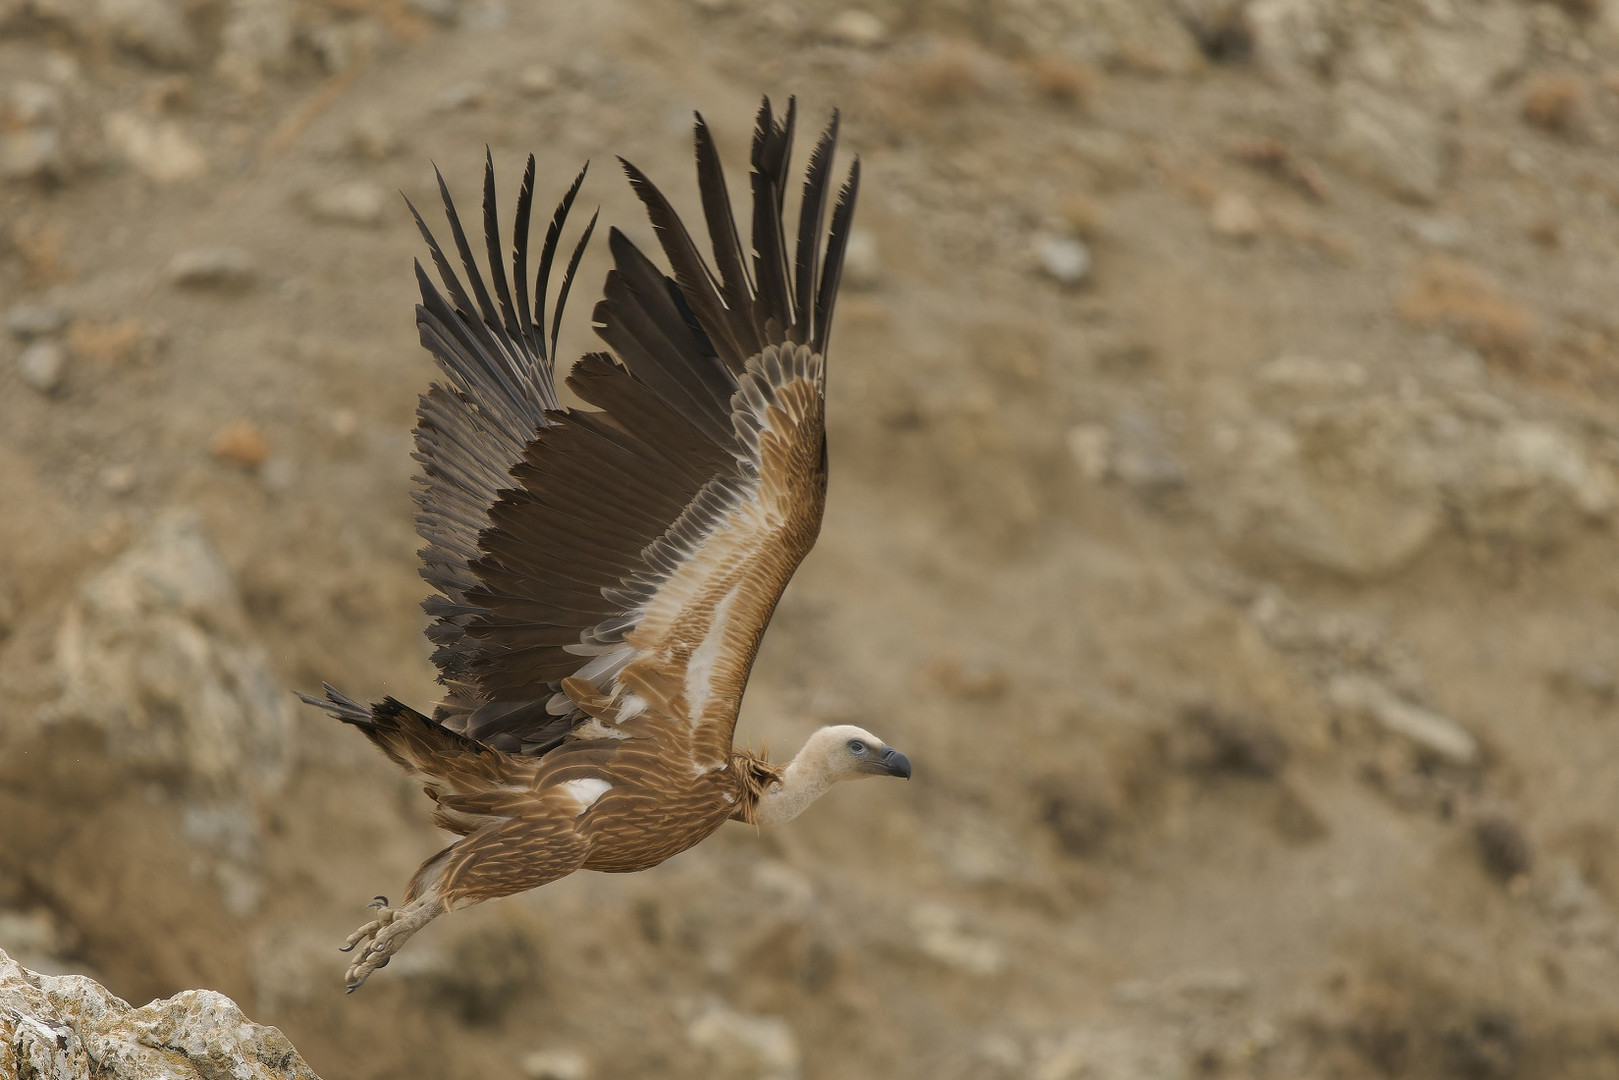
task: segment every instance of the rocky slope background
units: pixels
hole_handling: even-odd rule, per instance
[[[45,976],[86,974],[131,1003],[202,988],[228,995],[330,1077],[1319,1077],[1592,1078],[1619,1075],[1619,577],[1613,548],[1619,484],[1619,7],[1610,0],[898,0],[864,5],[706,0],[0,0],[0,949]],[[837,104],[866,178],[830,381],[834,481],[824,537],[784,599],[753,680],[740,734],[783,751],[824,721],[860,721],[911,754],[916,780],[839,792],[790,828],[760,836],[739,826],[649,874],[581,877],[439,922],[359,994],[344,999],[337,943],[438,844],[421,799],[362,739],[292,701],[325,678],[360,696],[433,700],[410,521],[408,428],[432,365],[415,343],[410,260],[422,251],[397,192],[433,207],[432,161],[472,205],[487,144],[510,208],[525,153],[537,150],[543,202],[593,159],[584,199],[642,242],[651,236],[612,159],[625,153],[693,212],[689,110],[708,116],[739,182],[759,92],[798,93],[807,128]],[[582,352],[605,256],[597,244],[577,289],[564,350]]]

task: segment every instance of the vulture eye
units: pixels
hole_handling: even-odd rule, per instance
[[[863,756],[867,751],[867,746],[863,741],[857,740],[853,740],[848,745],[850,752],[857,756]]]

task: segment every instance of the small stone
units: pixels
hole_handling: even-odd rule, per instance
[[[516,82],[520,91],[527,95],[535,97],[545,96],[557,88],[559,81],[555,69],[546,64],[531,64],[526,66],[518,73]]]
[[[1249,996],[1253,989],[1253,978],[1242,970],[1233,968],[1192,969],[1169,977],[1166,988],[1183,997],[1222,1001],[1233,1001]]]
[[[60,390],[65,372],[67,357],[66,349],[55,341],[37,341],[26,347],[16,360],[20,377],[26,386],[44,395],[53,395]]]
[[[1105,426],[1098,424],[1080,424],[1070,428],[1066,434],[1066,442],[1071,456],[1085,479],[1094,483],[1105,479],[1110,470],[1113,442],[1112,434]]]
[[[589,1060],[580,1051],[569,1049],[547,1049],[530,1052],[521,1059],[520,1068],[524,1076],[530,1080],[586,1080],[590,1072]]]
[[[167,273],[171,283],[182,288],[231,292],[245,291],[253,282],[255,271],[251,259],[246,252],[237,247],[193,249],[179,253],[170,262]]]
[[[347,441],[351,439],[357,434],[359,427],[359,416],[353,409],[346,407],[340,407],[332,413],[330,419],[330,428],[333,435],[341,441]]]
[[[1171,451],[1168,439],[1159,424],[1145,413],[1132,408],[1120,411],[1112,432],[1115,445],[1110,458],[1110,474],[1145,499],[1150,501],[1163,498],[1184,487],[1187,477],[1185,466]]]
[[[1440,192],[1443,175],[1443,149],[1439,124],[1415,105],[1360,84],[1344,84],[1338,100],[1336,151],[1347,166],[1402,198],[1420,202],[1432,202]]]
[[[801,1055],[792,1031],[785,1019],[778,1016],[759,1016],[742,1014],[722,1003],[712,1002],[687,1028],[687,1038],[695,1046],[708,1052],[715,1061],[717,1074],[723,1076],[749,1076],[767,1080],[793,1080],[800,1075]]]
[[[301,29],[298,40],[313,52],[327,74],[336,74],[347,71],[374,54],[377,48],[380,31],[376,21],[356,19],[351,21],[321,23]]]
[[[196,89],[194,81],[186,74],[173,74],[156,80],[147,87],[142,96],[143,107],[146,112],[156,114],[186,112],[196,105]]]
[[[878,17],[863,9],[851,8],[843,11],[834,17],[828,27],[828,34],[833,41],[860,48],[875,47],[884,41],[887,31],[885,25]]]
[[[1260,211],[1248,197],[1238,192],[1223,192],[1216,199],[1210,211],[1210,225],[1216,234],[1240,241],[1249,241],[1255,239],[1264,231],[1265,223]]]
[[[34,126],[54,125],[61,122],[64,112],[61,93],[57,88],[46,83],[23,80],[12,84],[0,109],[0,116],[7,120],[7,125]]]
[[[1526,122],[1549,132],[1567,137],[1580,133],[1587,126],[1590,109],[1583,84],[1575,77],[1564,75],[1541,75],[1530,80],[1524,92],[1521,113]]]
[[[41,180],[61,182],[71,171],[59,131],[50,127],[25,127],[14,131],[0,133],[0,179],[24,181]]]
[[[475,81],[464,81],[451,86],[439,94],[432,105],[436,111],[445,112],[467,111],[485,106],[489,98],[489,88],[483,84]]]
[[[268,443],[258,426],[250,420],[238,419],[227,424],[216,432],[209,444],[210,454],[218,460],[243,467],[254,468],[264,463],[269,453]]]
[[[1465,767],[1476,765],[1480,757],[1479,744],[1474,736],[1454,721],[1430,709],[1404,700],[1381,683],[1366,675],[1352,674],[1335,677],[1327,687],[1328,700],[1342,712],[1371,718],[1385,730],[1406,740],[1422,751],[1450,764]]]
[[[1351,361],[1335,361],[1308,355],[1283,355],[1265,365],[1258,373],[1259,381],[1264,388],[1310,397],[1335,397],[1365,386],[1369,377],[1365,367]]]
[[[1413,239],[1424,246],[1438,251],[1457,252],[1464,246],[1467,236],[1464,225],[1460,222],[1449,218],[1425,215],[1408,222],[1407,227]]]
[[[452,25],[459,15],[459,0],[406,0],[406,7],[446,25]]]
[[[286,0],[230,0],[221,34],[221,50],[215,65],[216,72],[240,92],[250,94],[262,93],[266,75],[283,71],[290,65],[295,36],[293,5]]]
[[[128,464],[109,465],[100,471],[97,478],[104,490],[111,494],[118,495],[128,494],[134,489],[137,479],[137,473],[134,467]]]
[[[1003,1032],[992,1032],[980,1037],[975,1047],[975,1057],[997,1074],[1021,1075],[1026,1065],[1024,1051],[1016,1037]]]
[[[65,310],[53,305],[43,304],[27,304],[16,306],[9,311],[6,318],[6,329],[15,337],[24,341],[58,334],[66,327],[68,320]]]
[[[1207,704],[1201,704],[1187,708],[1182,717],[1187,737],[1183,754],[1189,767],[1208,772],[1222,772],[1262,779],[1274,779],[1285,767],[1292,751],[1289,742],[1270,724],[1256,716],[1226,711]]]
[[[207,156],[202,147],[173,120],[151,122],[132,112],[113,112],[104,120],[104,129],[108,140],[129,164],[155,182],[165,184],[194,179],[207,173],[209,165]]]
[[[1607,469],[1592,461],[1575,438],[1548,424],[1536,422],[1521,422],[1511,426],[1501,433],[1498,444],[1504,457],[1535,480],[1562,488],[1583,513],[1594,518],[1604,518],[1613,511],[1619,496],[1613,476]]]
[[[951,909],[937,903],[923,903],[911,912],[911,925],[917,947],[926,956],[948,967],[973,976],[986,977],[1000,973],[1005,967],[1005,955],[995,942],[967,931],[960,916]]]
[[[1500,882],[1507,884],[1528,874],[1532,866],[1532,856],[1529,842],[1516,818],[1502,810],[1488,810],[1480,813],[1473,822],[1473,834],[1484,869]]]
[[[187,66],[198,57],[198,43],[187,20],[183,6],[170,0],[99,0],[97,15],[102,31],[108,33],[116,45],[157,65],[176,68]]]
[[[851,231],[846,249],[842,282],[850,288],[861,291],[873,289],[879,284],[882,276],[882,267],[876,237],[869,231],[856,228]]]
[[[1065,286],[1073,286],[1085,279],[1091,269],[1092,259],[1089,247],[1077,237],[1049,235],[1036,239],[1036,254],[1042,271]]]
[[[74,357],[99,364],[113,366],[149,360],[161,346],[163,336],[160,328],[149,327],[138,318],[131,317],[108,322],[80,319],[71,324],[67,334],[67,341]]]
[[[379,185],[362,180],[344,182],[310,191],[305,198],[305,206],[310,215],[318,221],[373,228],[383,223],[388,196]]]
[[[347,148],[356,156],[371,160],[379,160],[392,156],[399,148],[398,132],[383,114],[372,111],[364,111],[357,116],[347,134]]]
[[[283,494],[294,489],[298,478],[298,472],[295,462],[287,456],[276,456],[265,461],[259,473],[259,479],[267,490]]]
[[[1399,301],[1398,312],[1409,323],[1424,328],[1439,328],[1447,331],[1489,358],[1510,363],[1526,363],[1536,343],[1538,321],[1535,311],[1511,293],[1479,267],[1450,257],[1432,256],[1417,266],[1411,287]]]

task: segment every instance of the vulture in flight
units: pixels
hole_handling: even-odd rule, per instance
[[[593,216],[567,262],[547,327],[549,280],[583,170],[560,201],[542,242],[530,303],[529,231],[536,166],[532,155],[518,195],[508,276],[502,251],[492,161],[486,156],[483,208],[486,278],[441,177],[438,183],[463,279],[412,206],[443,289],[417,263],[419,336],[445,376],[421,397],[414,436],[422,575],[437,592],[424,601],[443,697],[429,717],[391,698],[367,708],[330,686],[308,702],[357,727],[395,763],[424,782],[437,825],[461,837],[422,863],[397,909],[378,896],[379,913],[343,946],[360,950],[345,979],[351,993],[431,919],[453,909],[535,888],[582,869],[622,873],[647,869],[698,843],[731,818],[763,827],[791,820],[839,780],[911,774],[909,759],[869,732],[849,724],[820,728],[785,765],[732,743],[748,673],[779,597],[820,530],[826,489],[825,368],[829,334],[859,181],[858,159],[832,201],[836,112],[809,157],[792,244],[783,218],[796,107],[777,118],[767,98],[759,109],[751,148],[750,246],[743,246],[713,138],[700,115],[695,122],[696,164],[712,268],[668,200],[635,165],[620,162],[647,212],[672,272],[667,274],[615,227],[607,239],[613,262],[594,313],[595,330],[610,351],[586,353],[567,374],[568,387],[591,408],[562,408],[554,380],[560,312],[596,220]]]

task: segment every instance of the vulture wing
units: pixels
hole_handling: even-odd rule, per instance
[[[413,204],[410,208],[445,287],[441,292],[417,261],[415,268],[422,299],[416,310],[420,340],[437,361],[448,382],[434,384],[419,400],[415,458],[419,463],[416,528],[424,542],[422,575],[438,592],[422,604],[432,621],[428,633],[446,693],[435,711],[435,719],[456,731],[465,731],[468,717],[491,703],[472,672],[488,649],[466,632],[469,622],[484,611],[467,597],[480,584],[472,566],[483,555],[479,538],[490,525],[490,510],[512,483],[511,472],[558,404],[554,380],[555,348],[562,307],[597,219],[593,216],[576,245],[563,276],[548,337],[545,317],[550,278],[561,235],[586,171],[581,171],[557,207],[544,240],[531,308],[528,296],[528,242],[536,159],[529,157],[518,199],[509,279],[503,270],[492,158],[486,155],[483,215],[493,294],[485,283],[441,174],[437,179],[455,246],[472,288],[470,294]],[[561,738],[568,726],[558,720],[545,738]]]
[[[425,574],[441,593],[427,603],[446,695],[436,719],[471,738],[505,751],[542,755],[574,731],[622,738],[634,729],[611,730],[645,711],[688,721],[700,758],[720,763],[729,755],[735,716],[759,641],[783,589],[818,533],[825,493],[824,356],[858,183],[856,160],[825,225],[837,123],[836,114],[810,158],[793,246],[782,221],[795,106],[777,120],[767,99],[759,111],[752,148],[752,253],[744,253],[714,143],[700,116],[696,125],[697,174],[715,268],[711,269],[663,194],[632,164],[623,166],[649,214],[673,274],[664,274],[617,229],[608,238],[614,264],[594,314],[598,334],[613,352],[583,356],[567,380],[590,410],[558,409],[550,383],[551,351],[500,272],[492,184],[484,191],[494,298],[478,275],[452,208],[450,223],[473,287],[470,297],[432,244],[453,308],[423,279],[422,334],[455,383],[425,396],[418,433]],[[522,296],[528,180],[524,181],[514,273]],[[546,241],[537,297],[571,196],[570,191]]]

